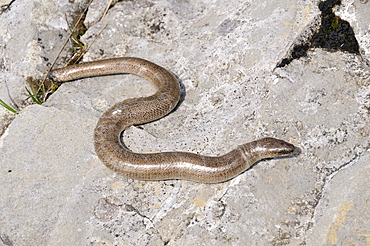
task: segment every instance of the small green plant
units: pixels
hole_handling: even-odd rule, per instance
[[[46,93],[45,88],[45,84],[41,83],[40,83],[31,77],[26,78],[30,88],[29,90],[26,86],[25,88],[30,98],[37,104],[42,104],[44,101]]]
[[[25,88],[26,90],[31,99],[37,104],[42,104],[42,101],[38,95],[38,93],[34,93],[36,92],[32,90],[34,89],[31,88],[31,92],[26,86]]]
[[[78,63],[86,52],[86,48],[87,48],[84,43],[80,40],[80,36],[86,32],[86,28],[80,20],[76,23],[74,27],[73,27],[68,23],[71,23],[67,20],[67,16],[66,15],[66,20],[70,33],[71,47],[72,45],[73,54],[71,58],[68,61],[66,65],[72,65]]]
[[[88,8],[93,0],[90,0],[84,10],[80,15],[75,24],[74,27],[70,26],[68,21],[67,21],[70,32],[69,37],[64,43],[58,54],[59,55],[69,40],[71,40],[71,44],[73,51],[73,56],[69,60],[66,65],[76,64],[81,60],[84,54],[85,54],[89,47],[85,45],[81,40],[80,42],[80,36],[86,32],[86,28],[83,24],[83,18]],[[36,80],[31,77],[27,77],[27,82],[29,86],[25,88],[29,96],[35,104],[41,104],[47,100],[48,96],[55,92],[60,85],[60,83],[55,83],[47,78],[47,74],[48,74],[55,63],[57,58],[56,57],[45,77],[41,80]],[[1,106],[14,113],[18,113],[18,111],[10,106],[0,99],[0,106]],[[111,0],[106,10],[107,11],[112,2]],[[100,31],[99,36],[103,30],[106,26]]]

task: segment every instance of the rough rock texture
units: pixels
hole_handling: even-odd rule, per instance
[[[10,104],[12,99],[22,110],[8,126],[9,113],[4,113],[0,126],[6,130],[0,139],[1,190],[0,195],[0,245],[370,245],[370,228],[368,202],[370,198],[369,112],[370,104],[370,31],[369,18],[370,4],[366,1],[344,1],[334,9],[336,15],[350,23],[360,47],[360,54],[353,54],[316,49],[309,50],[307,56],[292,60],[289,65],[277,68],[277,64],[320,25],[317,21],[320,14],[319,1],[211,1],[207,0],[169,1],[114,1],[106,16],[102,17],[109,1],[95,1],[84,20],[88,29],[82,39],[90,46],[83,60],[93,60],[111,57],[134,56],[147,59],[167,68],[178,76],[186,90],[182,103],[175,111],[163,119],[127,130],[123,140],[133,151],[144,152],[178,150],[210,155],[222,154],[240,144],[265,136],[284,139],[300,147],[303,152],[297,157],[263,161],[231,181],[212,185],[177,180],[152,182],[127,179],[106,168],[95,155],[93,145],[93,130],[100,114],[111,105],[126,98],[148,95],[156,90],[144,80],[131,75],[108,76],[65,83],[42,105],[26,106],[26,77],[41,78],[46,72],[68,33],[64,15],[73,16],[84,8],[86,1],[61,0],[57,3],[46,0],[20,1],[6,1],[0,16],[0,98]],[[58,65],[62,65],[71,49],[62,52]]]

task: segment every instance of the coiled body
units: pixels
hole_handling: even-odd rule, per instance
[[[153,83],[158,89],[155,94],[147,97],[129,99],[116,104],[104,113],[99,120],[95,129],[94,136],[95,150],[98,156],[105,165],[129,178],[148,180],[184,179],[205,183],[216,183],[228,180],[238,175],[249,168],[256,162],[262,159],[291,155],[296,150],[295,146],[284,141],[273,138],[265,138],[242,145],[222,156],[212,157],[183,152],[167,152],[146,154],[133,152],[123,146],[120,141],[120,133],[131,126],[146,123],[160,118],[171,112],[178,102],[180,97],[180,88],[177,79],[167,70],[153,63],[139,58],[125,57],[83,63],[54,70],[48,76],[55,81],[68,81],[86,77],[125,73],[131,73],[145,78]]]

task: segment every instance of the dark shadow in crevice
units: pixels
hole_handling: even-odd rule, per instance
[[[298,59],[307,55],[307,51],[311,48],[322,48],[333,52],[338,51],[347,52],[357,54],[359,54],[359,46],[352,28],[348,22],[335,15],[333,11],[334,7],[341,4],[341,0],[327,0],[319,3],[319,8],[321,12],[321,25],[319,29],[310,37],[303,43],[298,44],[293,47],[289,55],[280,62],[278,63],[276,67],[283,67],[287,65],[295,59]]]

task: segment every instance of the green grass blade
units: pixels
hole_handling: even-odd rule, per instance
[[[26,87],[25,86],[26,90],[33,101],[37,104],[42,104],[42,103],[38,97]]]
[[[8,110],[12,112],[17,114],[18,112],[18,111],[14,109],[3,101],[3,100],[0,99],[0,105],[7,109]]]

